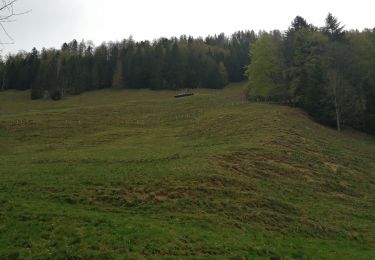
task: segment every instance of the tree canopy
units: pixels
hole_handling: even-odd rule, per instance
[[[245,66],[250,62],[248,54],[250,46],[256,39],[255,33],[251,31],[239,31],[228,37],[223,34],[201,38],[196,38],[184,36],[169,39],[161,38],[152,42],[148,41],[135,42],[131,37],[120,42],[103,43],[95,48],[92,42],[74,40],[67,43],[63,43],[60,49],[43,49],[39,51],[34,48],[31,52],[21,52],[17,54],[8,56],[5,60],[0,62],[0,74],[3,79],[0,84],[2,90],[9,89],[25,90],[31,88],[31,96],[34,100],[58,91],[62,96],[66,94],[78,94],[85,91],[106,88],[129,88],[172,89],[206,87],[211,88],[222,88],[230,81],[244,81]]]
[[[324,27],[318,28],[308,23],[304,18],[297,16],[292,22],[287,32],[280,37],[265,33],[253,44],[249,53],[251,60],[247,72],[249,83],[249,97],[260,96],[264,99],[270,99],[275,98],[303,108],[314,118],[318,121],[330,125],[335,125],[339,131],[344,125],[375,133],[375,112],[374,108],[375,100],[375,34],[374,30],[367,29],[362,32],[356,31],[345,31],[338,19],[331,14],[327,15]]]

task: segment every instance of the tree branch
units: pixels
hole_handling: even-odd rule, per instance
[[[28,13],[32,11],[30,10],[23,12],[16,12],[14,11],[14,7],[15,3],[19,0],[1,0],[0,3],[0,29],[2,30],[6,37],[10,42],[2,42],[0,38],[0,45],[9,44],[14,44],[14,40],[8,32],[5,26],[4,27],[4,23],[14,22],[16,20],[10,19],[13,17],[23,15]]]

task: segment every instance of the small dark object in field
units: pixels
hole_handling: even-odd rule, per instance
[[[54,91],[51,95],[51,99],[55,101],[61,100],[62,98],[62,93],[59,91]]]
[[[195,94],[189,91],[191,90],[187,90],[183,92],[178,94],[179,95],[175,95],[175,98],[179,98],[183,97],[192,96]]]

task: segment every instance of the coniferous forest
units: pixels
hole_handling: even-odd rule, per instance
[[[361,31],[347,31],[337,18],[329,13],[323,27],[316,27],[297,15],[286,32],[276,30],[270,32],[238,31],[229,37],[223,34],[201,38],[182,36],[178,38],[161,38],[157,40],[136,42],[131,37],[120,42],[103,43],[96,47],[89,41],[73,41],[62,44],[61,49],[37,49],[8,56],[0,62],[1,90],[13,89],[18,90],[31,89],[31,99],[38,99],[48,97],[57,100],[68,94],[72,95],[103,88],[132,89],[148,88],[153,90],[191,88],[222,88],[230,82],[249,80],[248,98],[253,101],[272,101],[301,107],[318,122],[335,127],[340,130],[344,127],[350,127],[375,134],[375,29],[368,29]]]
[[[94,47],[93,43],[83,41],[79,43],[75,40],[63,44],[61,49],[43,49],[39,51],[34,48],[30,53],[22,52],[8,57],[1,65],[1,72],[3,80],[2,89],[15,89],[20,90],[31,89],[31,99],[40,99],[47,90],[53,96],[68,94],[78,94],[86,91],[105,88],[130,88],[134,89],[147,88],[156,90],[205,87],[210,88],[222,88],[230,81],[244,81],[245,66],[249,63],[249,47],[256,39],[255,33],[251,31],[241,31],[233,34],[229,39],[223,34],[203,39],[184,36],[169,39],[163,38],[151,42],[147,41],[135,42],[131,37],[121,42],[102,43],[99,47]]]

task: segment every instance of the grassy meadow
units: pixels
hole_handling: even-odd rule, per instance
[[[311,121],[301,110],[283,106],[245,102],[243,96],[244,84],[232,84],[223,90],[196,89],[196,96],[175,100],[173,91],[123,90],[100,90],[66,98],[57,102],[48,100],[30,101],[28,92],[7,91],[0,93],[0,259],[128,259],[151,258],[216,258],[355,259],[375,259],[375,138],[351,131],[340,133]]]

